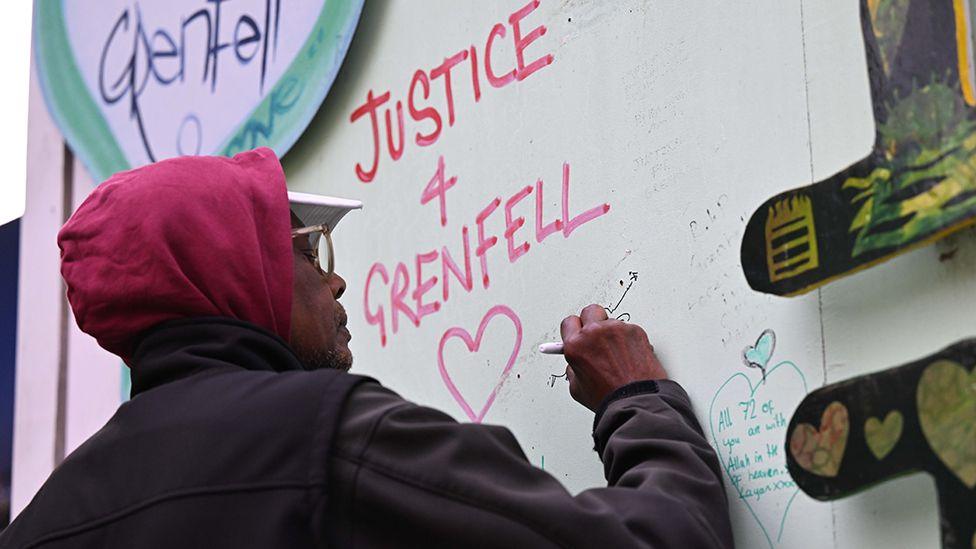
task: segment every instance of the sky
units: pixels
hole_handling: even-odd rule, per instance
[[[26,151],[30,62],[30,47],[32,11],[32,2],[28,0],[13,0],[4,4],[6,14],[0,28],[0,74],[4,74],[5,87],[0,88],[0,120],[4,121],[4,131],[0,136],[0,164],[3,168],[3,175],[0,179],[0,226],[23,215],[26,184]]]

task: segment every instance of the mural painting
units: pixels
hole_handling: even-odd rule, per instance
[[[939,238],[976,222],[976,85],[974,81],[973,12],[969,0],[861,0],[861,19],[876,130],[875,144],[867,157],[826,180],[779,194],[760,206],[747,223],[741,251],[742,266],[750,286],[756,290],[779,295],[797,295]]]
[[[345,56],[361,12],[363,0],[284,2],[277,0],[249,0],[238,2],[191,0],[134,3],[117,1],[97,3],[53,0],[35,3],[35,50],[38,75],[49,111],[68,142],[97,182],[116,172],[177,155],[211,154],[230,155],[259,146],[270,146],[281,156],[294,144],[323,101]]]
[[[787,461],[789,472],[799,488],[816,499],[833,500],[847,496],[881,482],[914,472],[926,472],[934,478],[938,495],[943,548],[951,549],[973,549],[976,538],[976,426],[976,339],[970,339],[955,344],[936,354],[903,366],[847,380],[818,389],[805,398],[791,419],[786,440],[789,446]]]

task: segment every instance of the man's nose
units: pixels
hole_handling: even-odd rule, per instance
[[[339,299],[344,293],[346,289],[346,282],[338,273],[334,273],[328,276],[328,284],[333,295],[334,299]]]

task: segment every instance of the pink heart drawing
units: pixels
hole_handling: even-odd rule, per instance
[[[522,326],[519,318],[509,307],[502,305],[496,305],[489,310],[480,322],[476,335],[473,339],[468,331],[460,327],[454,327],[447,330],[441,338],[438,350],[438,365],[441,376],[448,390],[472,422],[480,423],[488,412],[514,364],[520,348],[522,337]],[[463,341],[470,352],[477,352],[480,348],[483,334],[490,320],[497,315],[507,316],[513,323],[516,330],[515,342],[512,351],[496,385],[492,390],[485,403],[477,414],[461,393],[451,378],[445,366],[443,353],[446,342],[453,337],[458,337]]]

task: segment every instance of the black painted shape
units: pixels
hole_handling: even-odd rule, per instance
[[[951,0],[911,0],[904,18],[905,25],[901,40],[886,74],[866,0],[861,0],[861,22],[876,130],[875,143],[868,156],[826,180],[779,194],[766,201],[753,214],[747,224],[741,247],[741,263],[748,282],[754,290],[779,295],[795,295],[809,291],[836,278],[850,274],[976,222],[976,206],[962,208],[942,225],[924,230],[900,243],[864,251],[854,257],[855,236],[850,227],[864,202],[851,203],[861,189],[842,189],[849,177],[866,177],[879,167],[888,168],[897,163],[887,158],[879,126],[887,122],[892,108],[915,88],[936,80],[956,90],[961,95],[955,39],[955,22]],[[818,256],[817,267],[775,281],[767,260],[766,225],[771,208],[790,199],[808,199],[814,222]],[[917,168],[894,167],[893,182]],[[969,108],[966,118],[975,119],[976,114]],[[909,222],[911,215],[898,219],[902,223]]]
[[[787,467],[798,487],[813,498],[826,501],[842,498],[894,478],[917,472],[926,472],[934,478],[938,493],[942,541],[944,549],[973,549],[976,541],[976,488],[968,488],[943,462],[931,447],[920,426],[917,407],[918,382],[924,371],[935,361],[948,360],[960,364],[966,372],[972,372],[976,363],[976,339],[969,339],[957,343],[936,354],[902,366],[828,385],[807,395],[794,413],[787,430],[786,447],[790,448],[793,433],[798,425],[806,423],[819,430],[823,412],[832,402],[840,402],[848,409],[849,431],[845,451],[836,476],[827,478],[805,470],[794,458],[792,448],[787,454]],[[893,410],[900,411],[904,421],[901,436],[891,451],[880,460],[869,449],[865,436],[865,422],[872,417],[882,420]]]

